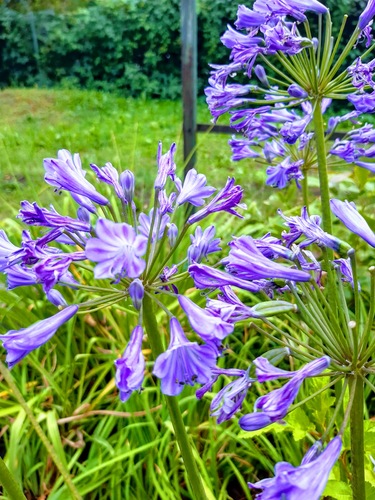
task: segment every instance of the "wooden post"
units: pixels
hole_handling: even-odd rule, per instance
[[[191,152],[195,151],[196,143],[196,125],[197,93],[197,27],[196,0],[181,0],[181,29],[182,51],[181,57],[182,61],[182,88],[183,110],[183,132],[184,154],[184,161],[188,160],[185,166],[184,172],[186,176],[187,171],[194,167],[196,162],[196,153]]]

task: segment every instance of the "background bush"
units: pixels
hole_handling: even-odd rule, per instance
[[[51,86],[55,85],[112,91],[116,89],[129,96],[156,97],[166,99],[174,99],[180,97],[180,53],[181,49],[180,30],[180,0],[97,0],[93,2],[73,0],[58,2],[51,0],[13,0],[4,3],[0,8],[0,86]],[[198,88],[201,95],[208,78],[210,62],[227,62],[228,50],[218,41],[227,24],[234,22],[238,2],[223,0],[199,0],[197,4],[198,14]],[[340,19],[345,12],[351,16],[346,29],[350,34],[366,1],[344,0],[332,10]],[[335,2],[330,0],[326,4]]]

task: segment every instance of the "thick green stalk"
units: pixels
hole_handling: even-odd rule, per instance
[[[27,500],[16,480],[9,470],[4,462],[0,456],[0,484],[8,495],[11,500]]]
[[[352,482],[353,500],[363,500],[366,498],[365,487],[364,451],[364,384],[362,378],[358,376],[356,382],[351,383],[350,388],[351,391],[355,390],[353,402],[350,414],[351,444],[351,456]]]
[[[207,497],[197,465],[195,461],[192,448],[186,430],[178,403],[175,397],[171,396],[165,396],[167,406],[171,419],[177,440],[184,462],[194,496],[195,500],[205,500]],[[164,351],[160,335],[160,330],[155,317],[152,299],[146,294],[143,300],[143,317],[145,326],[154,358],[158,356]]]
[[[37,421],[32,411],[23,397],[12,377],[9,371],[0,360],[0,372],[7,383],[13,395],[25,412],[35,431],[38,435],[41,441],[46,448],[50,456],[60,473],[74,500],[83,500],[77,489],[73,483],[69,473],[65,467]]]
[[[313,119],[314,127],[317,152],[317,157],[319,177],[321,201],[322,217],[322,221],[323,229],[330,234],[332,234],[332,228],[330,204],[329,183],[328,179],[327,164],[326,142],[325,141],[323,116],[321,109],[321,98],[317,98],[313,105],[314,106]]]

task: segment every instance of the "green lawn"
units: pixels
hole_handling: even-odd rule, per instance
[[[158,141],[162,141],[165,151],[173,141],[177,143],[177,162],[180,173],[183,169],[182,154],[182,108],[180,102],[147,101],[128,99],[103,93],[73,90],[8,89],[0,92],[0,175],[1,197],[0,216],[4,217],[18,207],[19,200],[26,199],[30,201],[39,200],[45,203],[51,202],[53,198],[52,188],[44,184],[42,161],[44,157],[54,157],[58,149],[64,148],[80,153],[83,164],[87,168],[90,162],[103,166],[108,160],[120,169],[132,169],[136,173],[138,194],[151,185],[156,168],[155,160]],[[214,134],[200,134],[198,138],[199,146],[197,169],[207,171],[208,177],[215,166],[215,176],[210,180],[220,185],[228,175],[234,173],[237,166],[230,161],[230,151],[226,136]],[[209,124],[210,116],[203,101],[198,107],[198,120]],[[244,167],[239,167],[241,173]]]

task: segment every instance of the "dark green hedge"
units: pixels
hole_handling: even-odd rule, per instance
[[[101,2],[97,0],[78,10],[67,12],[48,10],[22,12],[8,8],[4,2],[0,9],[0,86],[59,85],[108,90],[118,90],[127,95],[177,99],[180,94],[180,0],[129,0]],[[230,0],[198,0],[198,88],[201,95],[207,81],[210,63],[228,62],[228,51],[218,40],[228,24],[235,20],[238,2]],[[339,23],[345,11],[352,16],[345,28],[350,35],[359,14],[366,4],[366,0],[342,0],[338,5],[336,0],[326,0],[327,5],[331,6],[334,23]]]
[[[180,53],[181,49],[179,0],[135,0],[114,6],[94,4],[73,12],[64,13],[47,10],[25,13],[0,6],[0,86],[62,85],[83,87],[91,89],[120,90],[128,95],[167,98],[177,98],[180,94]],[[209,62],[226,61],[228,51],[220,45],[219,38],[228,23],[236,17],[237,3],[224,0],[204,0],[199,3],[199,85],[200,91],[207,81]]]

